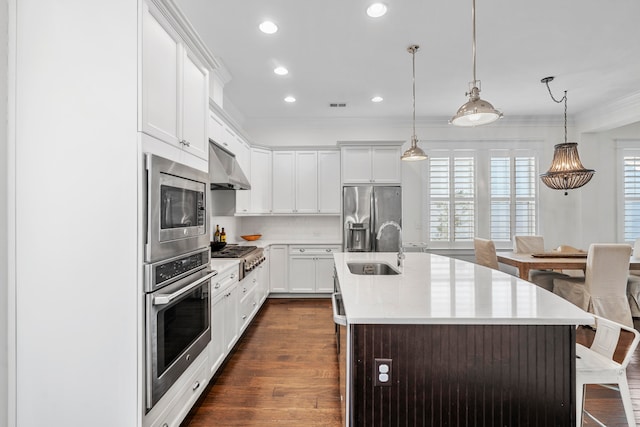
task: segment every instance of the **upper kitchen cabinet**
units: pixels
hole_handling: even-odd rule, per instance
[[[401,183],[401,142],[394,145],[388,144],[382,145],[344,145],[341,147],[342,157],[342,182],[345,184],[397,184]]]
[[[270,213],[272,209],[271,185],[272,175],[272,154],[270,150],[255,148],[251,148],[251,177],[250,204],[252,213]]]
[[[204,65],[205,61],[186,43],[185,39],[169,21],[166,14],[162,13],[153,3],[143,1],[142,38],[142,72],[141,131],[158,139],[180,148],[205,160],[208,160],[208,118],[209,114],[208,101],[209,69]]]
[[[272,213],[303,214],[340,214],[340,179],[339,174],[340,152],[336,150],[330,151],[301,150],[297,151],[276,151],[272,153],[273,169],[273,204]]]

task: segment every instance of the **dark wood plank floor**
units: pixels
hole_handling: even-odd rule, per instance
[[[200,400],[182,424],[182,427],[240,426],[246,427],[313,426],[340,427],[340,404],[338,390],[338,368],[335,350],[334,329],[330,299],[269,299],[230,356],[222,370],[210,384]],[[618,393],[598,386],[588,386],[586,408],[609,427],[620,427],[627,426]],[[627,373],[630,385],[636,419],[640,421],[640,349],[636,351]],[[593,333],[589,330],[580,330],[577,335],[579,342],[589,343]],[[584,426],[596,426],[596,422],[586,419]]]

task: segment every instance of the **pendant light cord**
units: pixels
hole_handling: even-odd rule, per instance
[[[416,112],[415,114],[416,109],[415,104],[415,54],[417,47],[413,47],[412,50],[412,70],[413,80],[412,78],[413,90],[412,96],[413,98],[413,126],[412,128],[413,132],[412,136],[413,134],[412,142],[416,140],[415,122]]]
[[[476,77],[476,23],[475,0],[472,0],[472,53],[473,75],[473,84],[475,87]]]

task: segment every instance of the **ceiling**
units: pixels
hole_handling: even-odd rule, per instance
[[[246,125],[272,120],[280,123],[305,119],[366,118],[410,118],[412,109],[412,58],[406,47],[417,43],[421,48],[416,55],[416,114],[418,119],[448,120],[467,99],[465,93],[472,78],[472,51],[471,0],[384,0],[389,10],[383,18],[373,19],[365,14],[366,7],[374,0],[324,0],[320,1],[282,0],[176,0],[212,53],[225,67],[232,77],[225,87],[225,104],[231,103],[243,116],[240,121]],[[568,115],[581,113],[602,103],[616,101],[640,91],[640,2],[636,0],[478,0],[476,4],[477,46],[477,78],[482,81],[481,96],[504,113],[505,118],[536,115],[562,115],[563,107],[553,102],[540,78],[556,76],[550,87],[558,100],[568,90]],[[279,25],[279,32],[265,36],[257,27],[266,18]],[[290,74],[278,77],[272,70],[279,65],[287,66]],[[289,105],[282,100],[287,95],[294,95],[298,102]],[[373,95],[383,96],[384,102],[371,103]],[[346,103],[345,108],[330,108],[329,103]]]

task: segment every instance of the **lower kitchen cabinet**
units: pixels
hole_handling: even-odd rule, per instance
[[[285,293],[289,292],[288,281],[288,245],[273,245],[270,247],[269,270],[269,289],[271,293]]]
[[[172,387],[163,398],[145,417],[143,423],[143,427],[179,427],[181,423],[191,409],[206,387],[210,377],[208,372],[209,360],[206,351],[199,355],[193,364],[177,382]]]
[[[211,299],[212,303],[211,326],[211,332],[212,340],[209,347],[210,370],[212,376],[223,362],[227,354],[238,339],[238,324],[237,320],[238,314],[237,292],[238,282],[237,265],[219,273],[216,280],[212,281]]]
[[[258,270],[254,270],[242,279],[242,281],[239,285],[239,295],[240,299],[239,304],[238,320],[239,324],[239,332],[242,334],[257,311],[259,302],[258,300],[259,296],[257,294],[258,274]]]
[[[291,245],[289,252],[289,293],[329,293],[333,292],[333,254],[341,250],[340,246],[318,245]]]

